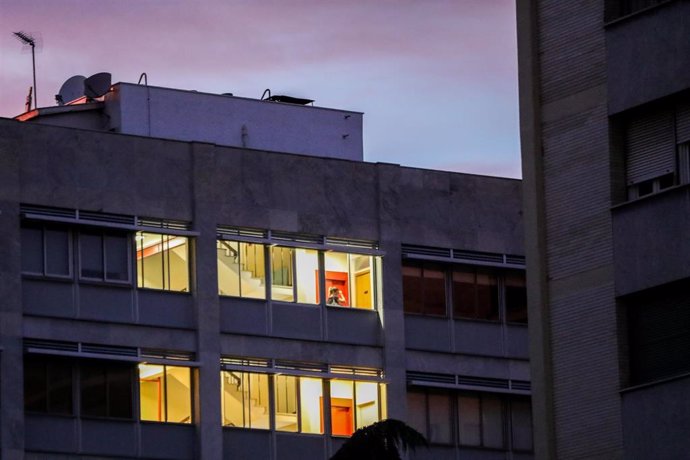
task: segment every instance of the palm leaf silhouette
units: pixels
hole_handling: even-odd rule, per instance
[[[419,446],[428,447],[428,443],[423,435],[403,422],[395,419],[387,419],[359,429],[343,445],[329,460],[401,460],[401,453],[409,450],[413,451]]]

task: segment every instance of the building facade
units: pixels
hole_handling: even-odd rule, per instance
[[[520,181],[409,168],[394,165],[305,155],[298,151],[273,152],[199,142],[109,132],[105,125],[87,124],[74,113],[88,113],[89,120],[106,119],[107,101],[94,101],[100,107],[57,107],[59,123],[40,113],[24,117],[28,121],[0,120],[1,185],[0,230],[7,244],[0,259],[2,303],[0,370],[0,447],[3,459],[24,458],[276,459],[329,458],[355,429],[388,417],[406,420],[430,438],[431,448],[417,452],[418,459],[532,459],[530,396]]]
[[[690,320],[688,222],[688,154],[690,134],[690,2],[647,0],[568,1],[564,0],[526,0],[517,2],[522,147],[530,311],[530,344],[534,398],[535,450],[537,459],[576,458],[686,459],[690,448]]]

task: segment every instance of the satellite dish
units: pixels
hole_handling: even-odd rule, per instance
[[[103,72],[92,75],[84,80],[84,90],[83,95],[89,98],[95,98],[100,97],[107,93],[110,88],[112,76],[107,72]]]
[[[81,97],[84,95],[84,82],[86,77],[79,75],[75,75],[66,80],[61,87],[58,95],[56,95],[56,99],[59,105],[63,105]]]

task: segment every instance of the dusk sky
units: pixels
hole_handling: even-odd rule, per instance
[[[316,105],[364,112],[364,160],[396,163],[401,165],[520,178],[515,11],[514,0],[5,0],[0,0],[0,117],[12,117],[24,111],[24,100],[32,82],[31,53],[11,33],[22,30],[39,37],[43,44],[36,54],[38,106],[55,105],[54,97],[65,80],[76,73],[87,76],[102,71],[112,72],[114,82],[136,82],[145,71],[150,85],[218,93],[231,92],[238,96],[258,98],[267,87],[274,93],[314,99]]]

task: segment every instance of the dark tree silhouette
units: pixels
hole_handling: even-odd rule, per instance
[[[423,435],[403,422],[395,419],[387,419],[359,429],[352,435],[330,460],[401,460],[401,453],[408,450],[413,451],[418,447],[428,447],[428,443]]]

